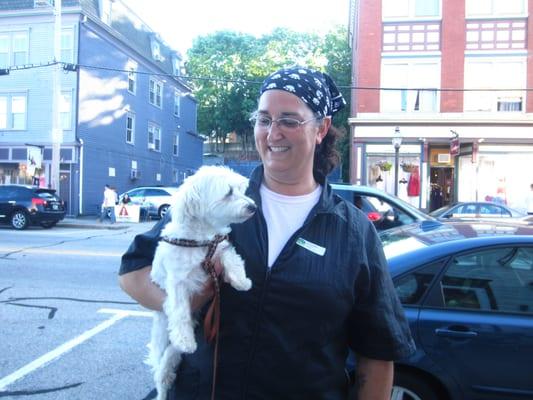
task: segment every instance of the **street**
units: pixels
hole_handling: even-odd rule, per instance
[[[0,227],[0,355],[0,398],[15,399],[28,397],[41,399],[149,399],[154,397],[152,380],[148,367],[143,364],[151,326],[150,313],[135,303],[119,289],[117,275],[121,256],[136,233],[149,229],[151,223],[138,224],[128,224],[128,228],[117,230],[58,227],[49,230],[33,227],[25,231],[16,231],[6,226]]]

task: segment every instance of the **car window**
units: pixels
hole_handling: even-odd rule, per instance
[[[454,308],[533,314],[533,248],[525,247],[513,247],[511,248],[501,248],[481,251],[455,257],[447,270],[440,283],[445,307]]]
[[[44,191],[39,191],[41,192],[35,192],[35,195],[40,198],[44,199],[53,200],[57,199],[57,197],[52,193]]]
[[[402,210],[387,201],[380,198],[372,197],[369,196],[368,198],[381,214],[381,219],[375,222],[376,228],[379,230],[384,230],[392,228],[398,226],[404,225],[412,223],[416,221],[416,219],[412,217]]]
[[[162,189],[146,189],[145,191],[145,195],[146,197],[151,196],[151,197],[162,196],[169,196],[169,193]]]
[[[28,189],[24,187],[12,186],[6,186],[1,188],[0,195],[0,199],[9,201],[10,200],[21,199],[19,198],[26,197],[28,190]]]
[[[395,281],[395,288],[398,296],[402,304],[407,305],[413,305],[419,303],[433,280],[436,274],[438,274],[442,266],[442,262],[438,262],[426,266],[400,278]]]
[[[483,215],[499,215],[506,214],[510,217],[510,214],[505,212],[504,214],[504,210],[501,207],[492,205],[480,205],[479,209],[479,213]]]
[[[133,198],[137,198],[144,197],[144,194],[145,190],[143,189],[135,189],[128,192],[129,197],[133,199]]]
[[[452,214],[471,214],[475,215],[476,213],[476,205],[474,204],[463,204],[465,205],[461,205],[457,206],[457,208],[450,210]]]

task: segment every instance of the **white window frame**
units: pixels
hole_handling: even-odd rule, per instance
[[[177,157],[179,156],[179,132],[176,132],[173,139],[173,155]]]
[[[174,116],[179,117],[181,116],[181,93],[177,90],[175,90],[174,95],[174,108],[173,110]]]
[[[506,17],[528,17],[528,4],[527,0],[465,0],[465,18],[483,18]],[[517,12],[506,12],[504,8],[513,2],[513,1],[520,2],[522,10]],[[476,10],[474,5],[482,5],[486,6],[486,11]]]
[[[0,93],[0,99],[4,100],[0,102],[5,104],[5,110],[0,110],[0,130],[18,131],[22,131],[27,130],[28,108],[27,93],[15,92],[11,93]],[[15,114],[13,111],[15,100],[22,98],[23,100],[24,109],[22,121],[23,121],[23,126],[19,127],[15,127],[15,120],[14,116]],[[5,123],[1,122],[5,121]]]
[[[464,113],[484,113],[488,112],[495,113],[525,113],[526,103],[526,91],[486,91],[480,92],[464,91]],[[502,79],[481,79],[485,83],[483,86],[473,87],[471,82],[468,81],[468,77],[469,65],[481,63],[490,65],[490,69],[489,76],[497,76],[499,72],[495,71],[497,64],[513,63],[520,64],[521,72],[519,79],[523,84],[514,84],[512,88],[521,88],[527,86],[525,85],[527,74],[527,61],[525,56],[523,57],[469,57],[465,58],[465,76],[464,85],[465,89],[513,89]],[[509,101],[516,103],[516,99],[520,99],[521,105],[521,110],[512,110],[504,109],[498,112],[498,103]],[[484,99],[478,103],[488,105],[482,108],[473,109],[470,104],[479,104],[474,101],[476,96]]]
[[[155,123],[149,122],[148,125],[148,147],[149,149],[154,151],[161,152],[161,127]]]
[[[62,91],[59,103],[59,107],[61,124],[63,130],[72,130],[72,125],[73,95],[72,90],[68,91]]]
[[[136,62],[132,60],[129,60],[126,67],[127,73],[127,88],[128,92],[134,95],[136,94],[137,84],[137,72],[138,66]],[[133,89],[130,89],[130,86],[134,86],[133,87]],[[131,81],[131,85],[130,84]]]
[[[16,31],[10,31],[0,32],[0,36],[6,38],[7,43],[7,47],[3,53],[6,57],[6,65],[1,65],[0,67],[9,67],[11,66],[29,64],[29,30],[18,30]],[[20,51],[15,51],[15,37],[24,37],[25,43],[24,49]],[[15,53],[20,53],[24,54],[24,60],[21,62],[15,62]]]
[[[163,105],[163,82],[159,80],[154,78],[150,78],[149,83],[149,103],[161,109],[162,109]]]
[[[402,20],[415,20],[422,19],[427,21],[436,20],[440,20],[442,17],[442,2],[445,0],[438,0],[438,14],[433,16],[421,15],[416,15],[416,2],[419,1],[423,3],[427,0],[382,0],[382,20],[385,21],[395,20],[393,21]],[[396,5],[402,2],[406,3],[407,7],[407,13],[396,15],[387,15],[387,10],[389,2]]]
[[[112,1],[110,0],[100,0],[99,3],[101,14],[100,12],[100,17],[101,19],[104,23],[109,25],[111,23],[112,9]]]
[[[73,27],[62,28],[61,37],[61,61],[68,63],[74,63],[74,31]]]
[[[441,64],[440,59],[433,58],[429,59],[414,59],[402,58],[400,59],[383,59],[381,71],[381,86],[388,87],[396,87],[401,88],[397,91],[382,91],[380,95],[380,112],[387,113],[436,113],[440,112],[440,93],[437,89],[441,86],[440,78],[441,72]],[[413,71],[415,65],[420,65],[422,64],[436,65],[437,70],[435,73],[439,80],[429,87],[427,84],[419,84]],[[392,84],[388,82],[384,75],[385,70],[384,66],[407,66],[407,83]],[[385,97],[395,92],[399,92],[400,96],[400,103],[398,107],[393,109],[388,109],[387,104],[391,100]],[[402,99],[406,97],[406,106],[409,106],[408,98],[412,98],[417,95],[419,99],[419,110],[414,109],[416,102],[416,97],[413,103],[413,109],[411,109],[402,110]],[[420,109],[424,97],[428,98],[433,97],[433,109],[429,110]],[[434,89],[430,91],[420,91],[417,93],[406,90],[413,88],[421,88]]]
[[[135,120],[136,116],[134,112],[128,111],[126,114],[126,143],[130,144],[134,144],[135,142],[135,125],[136,121]],[[129,127],[129,122],[131,119],[131,127]],[[129,135],[129,140],[128,138]]]

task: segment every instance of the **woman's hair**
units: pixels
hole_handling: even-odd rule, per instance
[[[327,176],[340,162],[340,155],[336,147],[337,140],[343,135],[337,128],[330,124],[330,128],[320,144],[316,146],[314,156],[313,173],[315,177],[321,180]]]

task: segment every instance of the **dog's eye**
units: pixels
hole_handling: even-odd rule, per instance
[[[230,188],[227,194],[226,193],[226,197],[229,197],[233,195],[233,187],[230,187]]]

